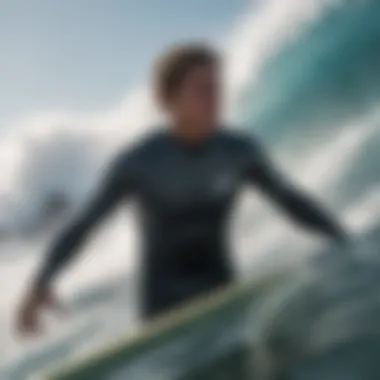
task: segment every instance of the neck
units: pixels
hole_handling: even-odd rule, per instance
[[[204,128],[194,127],[193,125],[185,124],[181,123],[181,124],[178,123],[173,126],[172,131],[175,137],[184,143],[190,145],[201,145],[207,141],[208,141],[212,134],[212,133],[207,131],[205,132],[200,132]]]

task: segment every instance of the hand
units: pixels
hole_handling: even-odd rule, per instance
[[[40,314],[44,308],[56,309],[56,310],[60,309],[58,303],[49,287],[36,287],[29,292],[21,305],[17,318],[17,329],[20,334],[25,335],[31,335],[40,334],[42,331],[40,320]]]

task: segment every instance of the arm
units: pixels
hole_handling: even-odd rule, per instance
[[[39,317],[40,311],[45,307],[49,307],[55,309],[61,309],[57,301],[50,288],[50,283],[61,269],[73,258],[84,241],[93,230],[114,208],[121,200],[127,192],[131,192],[134,188],[135,184],[134,165],[131,164],[131,158],[124,155],[120,157],[109,167],[101,185],[95,195],[84,210],[73,222],[69,224],[55,240],[40,271],[33,285],[26,295],[20,306],[20,310],[17,314],[17,327],[19,333],[26,334],[41,332],[41,327]]]
[[[252,143],[248,149],[248,166],[247,174],[250,181],[257,185],[261,191],[278,205],[295,221],[301,225],[308,228],[321,233],[341,243],[345,243],[348,239],[346,233],[340,224],[325,210],[316,202],[299,190],[290,184],[274,167],[262,149],[256,144]]]
[[[127,191],[131,191],[132,181],[127,179],[128,174],[128,165],[125,158],[119,157],[107,170],[102,182],[96,193],[84,209],[57,237],[53,242],[46,259],[42,267],[37,276],[36,283],[37,288],[48,284],[56,275],[77,253],[79,248],[94,229],[115,207],[121,200]]]

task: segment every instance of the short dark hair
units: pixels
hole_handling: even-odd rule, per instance
[[[189,43],[175,46],[161,56],[156,63],[154,74],[155,88],[156,92],[160,97],[167,98],[172,96],[177,91],[185,77],[187,76],[190,71],[199,66],[218,66],[220,59],[219,54],[212,48],[204,44],[198,43]]]

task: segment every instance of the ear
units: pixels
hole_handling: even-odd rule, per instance
[[[158,96],[158,101],[157,101],[160,108],[163,112],[171,112],[175,109],[176,105],[176,99],[175,97],[166,95],[167,96]]]
[[[159,92],[156,92],[154,95],[156,102],[159,107],[162,111],[166,112],[170,106],[170,101],[169,103],[168,97],[163,94]]]

